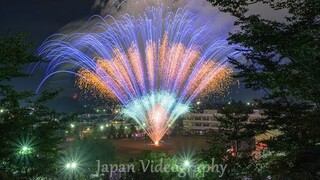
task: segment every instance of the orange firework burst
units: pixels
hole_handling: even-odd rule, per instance
[[[187,10],[180,9],[175,13],[167,11],[161,7],[147,9],[144,14],[137,18],[126,15],[122,19],[110,24],[104,21],[95,25],[95,30],[99,29],[101,32],[84,33],[71,35],[58,40],[51,40],[45,43],[40,49],[40,54],[53,61],[49,65],[46,79],[58,72],[70,72],[78,75],[76,83],[84,92],[92,92],[98,96],[117,100],[123,105],[122,114],[135,120],[149,135],[153,142],[158,143],[173,122],[180,116],[188,111],[191,102],[196,98],[212,92],[218,93],[223,91],[230,82],[231,69],[226,64],[228,56],[237,56],[233,47],[228,45],[225,39],[212,35],[212,29],[206,22],[198,21],[196,16]],[[73,70],[56,70],[64,64],[72,64]],[[74,67],[79,67],[75,73]]]

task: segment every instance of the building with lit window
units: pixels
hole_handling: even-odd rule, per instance
[[[217,131],[219,128],[219,122],[216,117],[220,117],[224,115],[220,113],[216,110],[204,110],[204,112],[202,113],[190,113],[184,116],[183,119],[183,126],[184,132],[191,134],[197,134],[202,135],[207,133],[211,131]],[[260,110],[253,110],[253,113],[249,115],[249,121],[256,120],[263,117],[262,115],[262,111]]]

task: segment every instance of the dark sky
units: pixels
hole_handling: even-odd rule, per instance
[[[91,7],[93,3],[93,0],[0,0],[0,28],[1,32],[11,29],[18,31],[25,32],[29,32],[31,40],[35,42],[37,46],[43,42],[45,38],[52,34],[57,32],[60,28],[71,21],[77,20],[77,19],[90,16],[91,12]]]
[[[3,33],[9,30],[13,30],[15,32],[26,32],[30,34],[29,39],[27,39],[35,43],[35,50],[49,36],[58,32],[58,30],[70,22],[82,19],[87,19],[92,15],[96,13],[91,10],[94,0],[0,0],[0,33]],[[59,97],[54,106],[58,107],[65,110],[67,106],[69,108],[72,106],[77,107],[79,103],[70,97],[78,90],[74,86],[72,76],[67,84],[61,82],[61,87],[65,88],[65,92]],[[20,90],[30,90],[34,91],[42,78],[44,77],[43,71],[39,69],[31,78],[14,80],[13,84]],[[224,98],[226,100],[232,98],[237,100],[248,101],[258,96],[261,93],[256,93],[244,89],[242,84],[239,89],[238,85],[234,85],[230,90],[231,94]],[[50,87],[50,83],[45,86],[51,88],[53,83],[58,88],[59,82],[53,80]],[[85,102],[80,100],[80,104]]]
[[[21,32],[27,32],[29,35],[28,41],[33,42],[35,46],[33,50],[35,51],[48,36],[58,32],[58,30],[68,23],[80,19],[90,17],[93,12],[90,10],[95,0],[0,0],[0,34],[8,31]],[[56,87],[57,89],[63,86],[64,91],[52,105],[59,110],[68,111],[72,111],[79,108],[79,103],[71,98],[76,89],[72,80],[71,79],[67,85],[64,83]],[[32,77],[28,78],[15,79],[13,83],[18,90],[28,90],[34,92],[44,75],[43,71],[40,67]],[[51,83],[55,85],[59,83]],[[48,88],[51,86],[46,84]]]
[[[25,32],[29,34],[29,35],[27,40],[34,43],[34,47],[33,51],[35,51],[47,37],[53,34],[58,32],[58,30],[67,24],[73,21],[84,18],[88,18],[92,13],[91,8],[94,0],[24,0],[0,0],[0,34],[8,31],[19,32]],[[17,84],[18,88],[25,89],[35,89],[34,85],[29,83],[24,83],[22,84]]]

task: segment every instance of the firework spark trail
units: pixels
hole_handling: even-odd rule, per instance
[[[138,17],[133,17],[126,15],[120,20],[108,23],[102,18],[102,22],[95,24],[90,33],[80,33],[62,37],[57,40],[49,40],[40,47],[39,54],[47,59],[51,60],[47,68],[45,80],[58,72],[67,72],[76,73],[78,77],[76,82],[79,87],[86,92],[94,92],[103,97],[116,99],[123,105],[122,113],[136,121],[148,134],[152,140],[157,144],[174,121],[183,114],[188,112],[190,103],[197,97],[206,93],[222,91],[228,84],[230,76],[230,69],[226,64],[227,56],[237,57],[233,47],[228,45],[225,39],[213,36],[213,29],[204,22],[200,22],[194,14],[187,10],[181,8],[174,13],[162,7],[151,7]]]

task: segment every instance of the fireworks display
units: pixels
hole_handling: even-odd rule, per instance
[[[65,72],[77,74],[76,84],[84,91],[106,98],[112,98],[118,101],[123,105],[122,114],[135,120],[148,134],[154,143],[158,144],[163,136],[174,121],[189,110],[190,103],[199,96],[214,92],[221,92],[229,84],[231,71],[226,64],[228,56],[236,56],[232,46],[228,45],[226,40],[213,34],[215,30],[204,21],[199,21],[196,15],[186,9],[178,9],[175,13],[162,7],[151,7],[138,17],[124,15],[120,20],[115,20],[111,17],[101,18],[101,21],[95,24],[89,33],[79,33],[66,36],[62,35],[57,39],[48,40],[39,48],[39,54],[50,61],[46,73],[46,77],[41,84],[47,79],[56,73]]]

